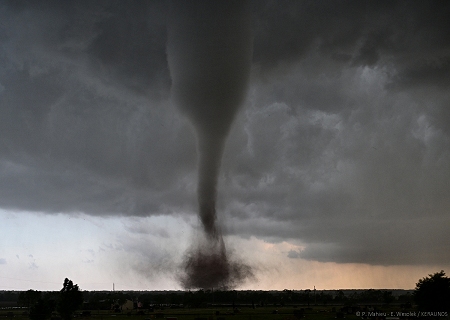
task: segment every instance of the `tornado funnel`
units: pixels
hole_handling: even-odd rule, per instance
[[[168,34],[167,54],[172,82],[172,100],[183,114],[189,119],[195,129],[197,139],[198,159],[198,196],[199,216],[206,238],[210,242],[207,250],[201,251],[201,255],[215,256],[212,264],[217,267],[218,261],[228,262],[220,231],[217,225],[216,203],[218,178],[225,142],[234,118],[245,97],[250,70],[252,54],[252,39],[250,22],[249,6],[246,1],[174,1],[172,5]],[[228,278],[227,270],[221,270],[219,278]],[[206,269],[208,264],[197,262],[192,265],[200,265],[199,269]],[[219,281],[212,279],[211,283]],[[194,286],[195,282],[190,281]]]

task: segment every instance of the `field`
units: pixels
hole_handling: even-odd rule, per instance
[[[254,309],[250,307],[239,308],[234,311],[230,308],[209,308],[187,309],[171,309],[155,310],[151,312],[146,311],[145,314],[138,314],[135,312],[112,313],[108,311],[92,311],[90,316],[82,316],[80,313],[76,318],[86,320],[149,320],[153,319],[180,320],[267,320],[295,320],[299,319],[314,320],[319,320],[336,319],[337,315],[336,310],[340,310],[340,306],[332,307],[328,306],[324,307],[315,306],[310,308],[304,307],[259,307]],[[27,320],[28,316],[22,311],[11,311],[1,310],[0,317],[4,319],[19,320]],[[362,319],[352,314],[344,314],[345,319],[350,320]],[[294,312],[297,314],[303,312],[303,317],[295,317]]]

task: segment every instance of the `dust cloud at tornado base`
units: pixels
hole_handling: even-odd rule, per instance
[[[190,121],[195,129],[197,140],[198,162],[198,185],[197,190],[199,214],[205,237],[193,244],[186,254],[183,264],[184,274],[180,276],[180,282],[186,288],[232,287],[240,281],[252,276],[251,268],[239,261],[232,259],[227,252],[220,228],[217,224],[216,202],[218,178],[225,142],[235,115],[245,96],[250,70],[252,55],[252,40],[249,4],[242,1],[197,2],[175,2],[172,8],[169,23],[167,52],[170,72],[172,80],[172,101]]]

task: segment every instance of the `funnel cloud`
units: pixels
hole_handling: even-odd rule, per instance
[[[188,280],[182,281],[185,286],[192,287],[225,286],[231,280],[233,273],[228,259],[220,230],[217,224],[216,206],[218,175],[225,143],[232,122],[245,96],[250,70],[252,55],[252,38],[248,3],[241,1],[197,2],[174,2],[172,10],[171,21],[169,25],[167,54],[172,82],[172,100],[194,126],[197,138],[198,158],[198,197],[199,217],[208,243],[188,253],[185,263]]]

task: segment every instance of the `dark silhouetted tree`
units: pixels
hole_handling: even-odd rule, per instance
[[[51,315],[54,309],[54,301],[50,300],[43,299],[39,299],[30,309],[29,318],[32,320],[45,320],[51,318]]]
[[[450,311],[450,278],[445,276],[445,273],[442,269],[441,271],[419,280],[417,284],[413,295],[415,303],[418,305],[419,310],[424,311],[433,311],[437,312]]]
[[[20,293],[18,297],[18,304],[22,306],[25,306],[29,308],[35,304],[41,297],[41,292],[30,289],[31,290],[25,291]]]
[[[336,295],[334,299],[336,303],[337,302],[338,302],[342,303],[346,301],[346,297],[343,291],[341,290],[339,290]]]
[[[309,308],[310,305],[310,295],[311,291],[310,289],[306,289],[305,291],[306,295],[306,298],[307,302]]]
[[[383,294],[383,302],[388,305],[394,301],[395,299],[393,295],[392,296],[392,291],[383,291],[382,296]]]
[[[64,281],[63,287],[60,291],[59,302],[58,300],[57,309],[58,313],[61,315],[62,319],[67,320],[71,318],[73,313],[81,306],[83,302],[83,298],[82,293],[79,289],[77,284],[74,285],[72,281],[67,278]]]

